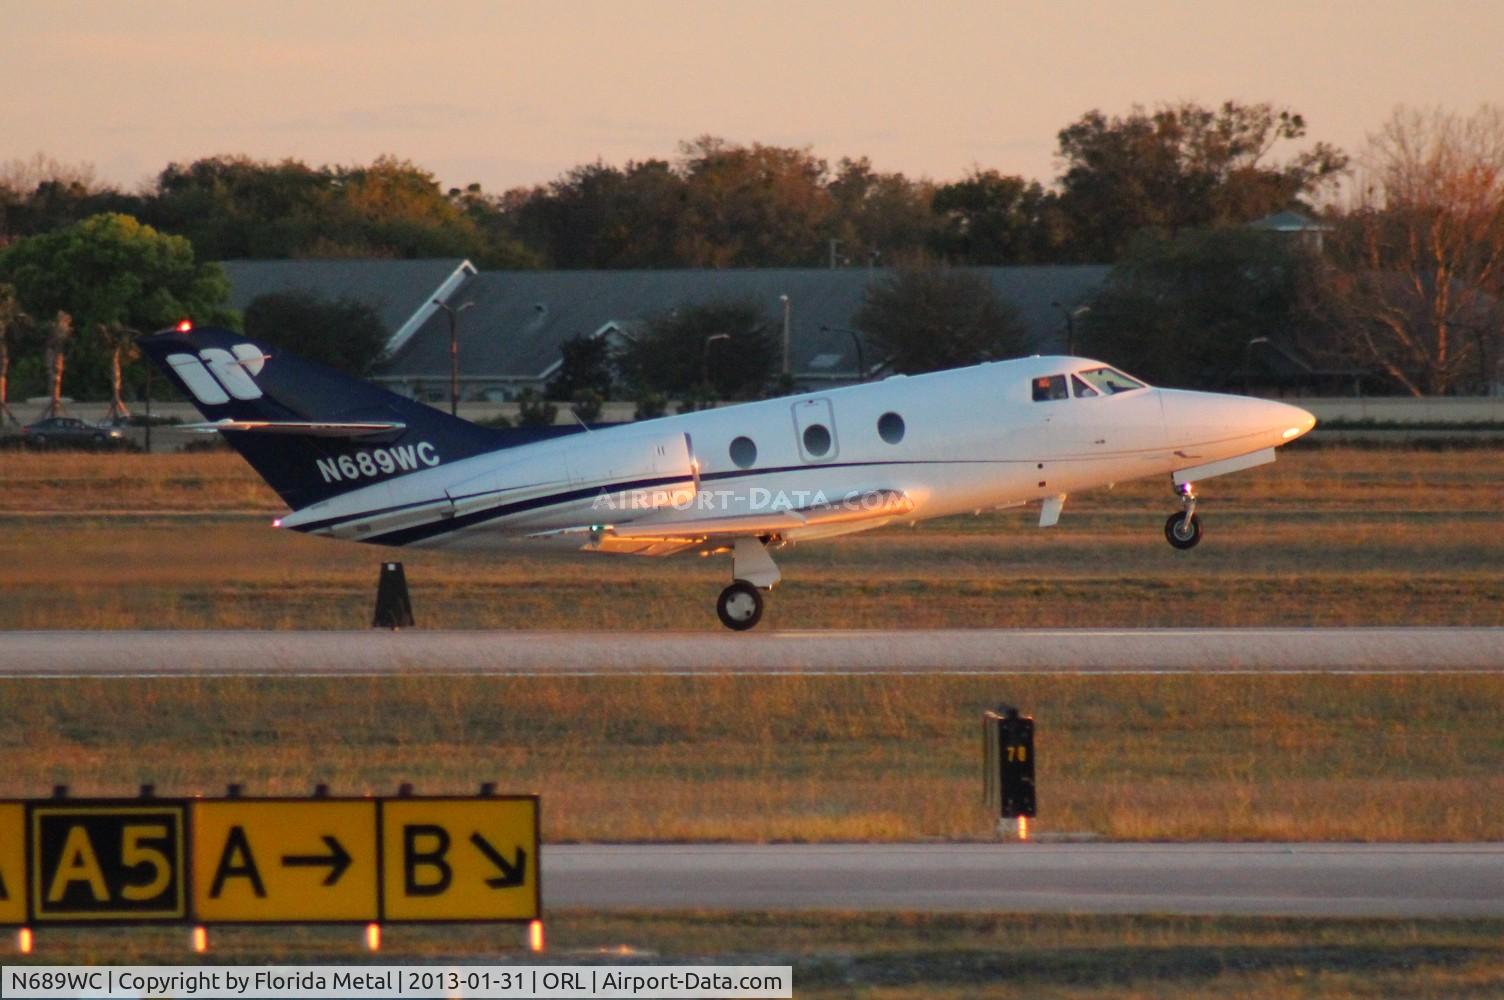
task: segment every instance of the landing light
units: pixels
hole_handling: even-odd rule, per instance
[[[1283,440],[1288,440],[1303,433],[1303,429],[1298,427],[1287,428],[1282,434]]]

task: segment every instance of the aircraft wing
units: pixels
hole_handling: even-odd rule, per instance
[[[746,513],[718,514],[671,510],[659,511],[635,520],[547,533],[539,537],[582,536],[581,550],[650,555],[667,555],[690,548],[712,546],[741,537],[777,536],[795,539],[840,534],[874,528],[913,511],[914,502],[903,490],[876,489],[855,492],[834,500],[822,500],[802,506]]]

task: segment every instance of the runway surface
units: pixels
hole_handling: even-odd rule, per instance
[[[138,677],[192,675],[255,676],[730,674],[1257,673],[1394,673],[1497,672],[1504,668],[1504,628],[1342,628],[1334,629],[927,630],[730,633],[726,632],[600,632],[402,631],[297,632],[281,631],[112,631],[0,632],[0,677]]]
[[[1504,844],[1446,845],[1261,844],[1013,844],[987,845],[562,845],[543,848],[545,906],[614,909],[828,909],[1002,912],[1152,913],[1356,917],[1504,917]]]

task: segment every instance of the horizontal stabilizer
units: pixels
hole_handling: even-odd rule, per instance
[[[182,429],[201,432],[231,431],[253,433],[291,435],[311,437],[357,439],[398,433],[406,429],[406,424],[398,422],[335,422],[313,421],[265,421],[225,419],[213,422],[187,425]]]

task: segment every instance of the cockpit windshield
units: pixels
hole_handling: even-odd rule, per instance
[[[1076,372],[1075,376],[1086,383],[1090,387],[1107,396],[1137,389],[1146,388],[1144,384],[1110,367],[1102,367]],[[1078,388],[1078,396],[1082,394]]]

